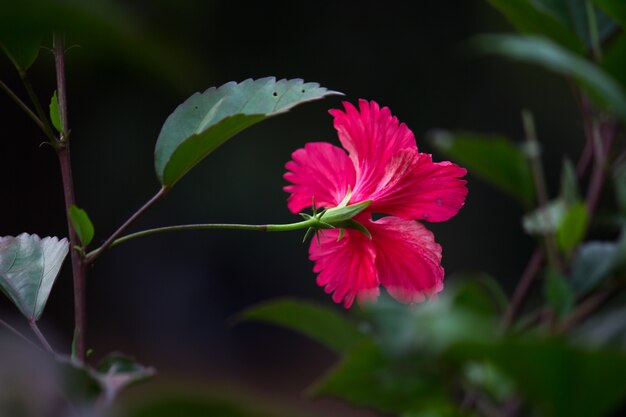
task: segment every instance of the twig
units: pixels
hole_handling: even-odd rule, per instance
[[[528,146],[528,155],[530,160],[535,188],[537,192],[538,208],[544,212],[544,221],[546,224],[546,228],[549,228],[549,223],[551,220],[547,212],[548,202],[548,196],[544,173],[540,158],[539,145],[537,138],[533,115],[527,110],[523,110],[522,115],[523,125]],[[547,230],[544,233],[546,248],[549,262],[557,271],[562,271],[562,267],[553,233]]]
[[[41,348],[31,340],[23,334],[8,323],[1,319],[0,320],[0,325],[4,326],[4,327],[16,336],[30,345],[34,347],[39,350],[41,350]]]
[[[17,104],[19,108],[23,110],[43,132],[50,139],[49,133],[44,124],[34,112],[7,86],[4,82],[0,80],[0,89],[6,92],[9,97]]]
[[[167,194],[168,190],[164,185],[153,197],[140,208],[109,237],[101,246],[88,254],[84,260],[87,265],[91,264],[114,243],[117,238],[133,223],[152,206]]]
[[[557,333],[566,333],[578,325],[599,308],[610,296],[614,294],[614,289],[609,289],[595,294],[591,296],[577,306],[564,321],[561,326],[557,329]]]
[[[44,126],[46,134],[51,142],[51,143],[55,143],[57,139],[53,130],[48,120],[48,117],[41,106],[41,104],[36,94],[35,93],[29,78],[26,72],[20,70],[20,77],[22,81],[24,87],[35,109],[36,113]]]
[[[29,324],[33,332],[37,337],[37,338],[46,351],[53,354],[55,353],[51,346],[43,334],[38,327],[36,322],[33,320],[29,320]]]
[[[505,330],[511,326],[516,318],[528,294],[530,288],[541,267],[544,260],[544,252],[538,247],[533,253],[521,277],[515,290],[511,301],[504,315],[502,322],[502,328]]]

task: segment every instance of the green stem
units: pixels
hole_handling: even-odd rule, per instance
[[[87,254],[84,259],[86,264],[91,264],[114,243],[123,232],[152,206],[166,195],[168,191],[167,187],[163,186],[159,191],[129,218],[98,248]]]
[[[126,235],[116,239],[106,246],[110,248],[134,239],[155,234],[191,230],[240,230],[251,231],[274,232],[279,232],[301,230],[311,228],[320,228],[320,224],[319,220],[315,218],[311,218],[300,222],[285,224],[254,225],[242,224],[224,224],[220,223],[204,224],[194,224],[170,226],[150,229]],[[98,248],[86,255],[87,259],[91,259],[103,250]]]

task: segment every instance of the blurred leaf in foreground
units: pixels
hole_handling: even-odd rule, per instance
[[[258,304],[243,311],[236,317],[236,321],[261,321],[285,327],[299,332],[339,352],[347,351],[365,340],[366,336],[351,322],[334,308],[328,307],[305,301],[288,299],[281,299]]]

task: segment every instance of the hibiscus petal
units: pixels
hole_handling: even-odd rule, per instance
[[[466,170],[450,162],[433,163],[431,155],[420,153],[412,148],[401,151],[390,160],[375,190],[367,197],[375,202],[367,209],[371,212],[379,212],[408,219],[425,220],[433,222],[445,221],[454,216],[464,204],[467,193],[466,181],[460,178],[466,175]]]
[[[313,239],[309,250],[310,258],[314,263],[314,272],[318,273],[317,283],[324,288],[327,293],[333,293],[332,300],[337,303],[343,302],[346,309],[351,306],[356,297],[360,302],[377,298],[379,291],[379,282],[376,274],[374,245],[370,239],[360,232],[353,230],[347,230],[344,237],[338,241],[339,230],[326,230],[320,240],[319,246],[316,239]]]
[[[444,270],[441,265],[441,246],[435,242],[433,234],[421,224],[415,221],[389,216],[366,224],[371,233],[376,252],[376,267],[381,284],[385,286],[390,295],[400,302],[405,303],[414,303],[423,301],[427,297],[431,297],[443,289]]]
[[[329,208],[336,206],[343,200],[347,193],[349,187],[353,187],[355,182],[354,166],[343,149],[328,143],[317,142],[306,144],[304,148],[296,150],[292,155],[292,160],[285,165],[288,172],[284,174],[284,178],[293,184],[284,187],[285,192],[291,193],[288,199],[288,207],[292,212],[296,213],[312,205],[312,197],[315,197],[316,205]]]
[[[399,122],[397,118],[392,116],[388,106],[381,109],[375,101],[370,102],[360,99],[358,111],[351,103],[343,102],[345,112],[338,109],[328,111],[334,116],[334,125],[343,146],[348,152],[356,169],[357,186],[353,193],[354,197],[353,201],[361,201],[367,199],[367,195],[373,190],[385,173],[385,168],[389,160],[399,151],[405,149],[417,149],[414,135],[405,124]]]

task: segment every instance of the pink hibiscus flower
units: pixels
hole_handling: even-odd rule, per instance
[[[359,100],[359,111],[350,103],[344,102],[345,111],[336,109],[330,110],[341,143],[345,150],[325,142],[310,143],[292,153],[292,160],[287,163],[284,178],[292,184],[283,189],[289,193],[288,207],[294,214],[311,205],[313,196],[319,206],[329,208],[338,206],[351,190],[350,205],[371,199],[371,204],[354,218],[369,230],[371,238],[356,229],[347,229],[341,239],[338,229],[325,230],[319,242],[312,240],[309,252],[317,276],[317,282],[337,303],[342,302],[348,309],[356,298],[361,301],[377,299],[381,283],[393,297],[403,303],[420,302],[442,290],[444,271],[441,265],[441,246],[435,242],[433,234],[416,220],[444,221],[455,215],[463,205],[467,194],[466,181],[460,178],[466,175],[466,170],[450,162],[433,163],[431,155],[418,152],[414,135],[407,126],[391,115],[389,108],[382,108],[374,101]],[[388,215],[377,220],[371,218],[374,213]]]

